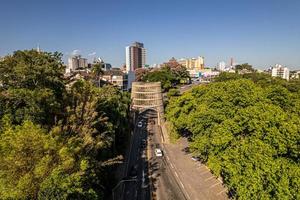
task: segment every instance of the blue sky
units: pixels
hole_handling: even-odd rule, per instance
[[[100,57],[118,67],[125,63],[125,47],[134,41],[143,42],[148,51],[147,58],[147,64],[161,63],[174,56],[174,58],[204,56],[207,66],[215,66],[220,60],[228,63],[231,56],[238,63],[247,62],[261,69],[277,63],[283,64],[295,69],[300,69],[300,0],[213,0],[199,1],[185,0],[102,0],[94,1],[24,0],[0,0],[0,56],[5,55],[19,49],[29,49],[34,48],[39,44],[44,51],[58,51],[64,54],[65,58],[76,49],[85,57],[92,58],[88,54],[95,54]]]

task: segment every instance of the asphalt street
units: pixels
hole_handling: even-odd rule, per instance
[[[161,137],[157,120],[156,112],[148,109],[147,113],[148,119],[151,115],[151,120],[155,123],[148,123],[148,127],[149,143],[148,147],[150,151],[150,170],[152,178],[152,182],[153,186],[152,190],[154,198],[152,199],[171,200],[182,200],[186,199],[182,190],[179,185],[177,180],[174,175],[172,168],[169,164],[164,155],[161,157],[157,157],[154,152],[156,148],[161,149],[164,154],[162,142]]]
[[[146,146],[143,146],[143,140],[147,141],[147,130],[146,128],[147,124],[147,120],[143,120],[143,126],[138,128],[137,123],[133,133],[132,143],[131,143],[129,159],[127,164],[126,171],[126,176],[125,178],[126,182],[124,182],[125,186],[123,192],[123,200],[150,200],[150,193],[148,165],[146,150]],[[141,121],[140,115],[137,122]]]

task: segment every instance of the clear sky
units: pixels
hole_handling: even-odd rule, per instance
[[[100,57],[118,67],[125,63],[125,47],[134,41],[143,42],[147,51],[147,63],[151,64],[164,62],[173,56],[177,58],[203,56],[207,66],[215,66],[220,60],[228,63],[231,56],[238,63],[248,62],[258,68],[262,69],[274,64],[279,63],[295,69],[300,69],[300,0],[204,0],[105,0],[89,1],[45,0],[0,0],[0,57],[19,49],[29,49],[34,48],[39,44],[44,51],[58,51],[64,54],[65,58],[75,50],[79,51],[82,55],[91,59],[95,55]]]

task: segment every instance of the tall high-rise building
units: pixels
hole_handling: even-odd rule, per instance
[[[200,70],[204,69],[204,57],[200,56],[196,57],[198,58],[192,58],[182,59],[178,60],[178,63],[184,66],[188,69],[195,69]]]
[[[289,69],[287,67],[283,67],[282,65],[277,64],[273,67],[272,68],[272,76],[275,77],[280,77],[284,79],[289,80]]]
[[[232,69],[234,65],[234,61],[232,57],[230,60],[230,66]]]
[[[69,73],[78,69],[86,68],[88,65],[87,60],[86,58],[82,58],[80,55],[76,55],[76,56],[69,57],[68,60],[68,67],[66,69],[66,73]]]
[[[146,61],[146,49],[144,48],[144,44],[139,42],[135,42],[131,45],[126,47],[126,70],[127,72],[132,71],[136,70],[134,69],[145,67]]]

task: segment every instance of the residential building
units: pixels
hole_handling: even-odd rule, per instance
[[[106,81],[109,82],[114,85],[118,87],[123,90],[127,90],[128,81],[127,78],[128,77],[127,74],[123,73],[120,68],[112,68],[111,70],[105,71],[101,78]]]
[[[204,57],[200,56],[196,57],[198,58],[183,58],[177,61],[180,64],[184,66],[188,69],[192,69],[190,70],[196,69],[200,70],[204,69]]]
[[[82,58],[80,55],[76,55],[76,56],[69,57],[68,61],[68,65],[66,69],[66,73],[70,73],[74,71],[79,69],[83,69],[87,67],[88,65],[87,60],[86,58]]]
[[[218,65],[217,70],[221,71],[225,71],[226,69],[226,63],[223,61],[219,62]]]
[[[300,70],[294,70],[296,71],[291,71],[290,74],[290,79],[299,79],[300,77]]]
[[[218,71],[216,71],[209,68],[204,69],[199,71],[199,75],[200,81],[209,82],[213,80],[214,80],[215,76],[216,77],[221,73]]]
[[[275,77],[280,77],[284,79],[289,80],[289,69],[286,67],[281,66],[283,65],[277,64],[273,67],[272,68],[272,76]]]
[[[144,48],[144,44],[139,42],[135,42],[131,45],[126,47],[126,70],[127,72],[132,71],[136,70],[134,69],[145,67],[146,63],[146,49]]]
[[[112,68],[111,64],[107,63],[106,64],[102,58],[96,58],[98,59],[94,59],[94,63],[101,63],[102,65],[102,70],[105,71],[111,70]]]

